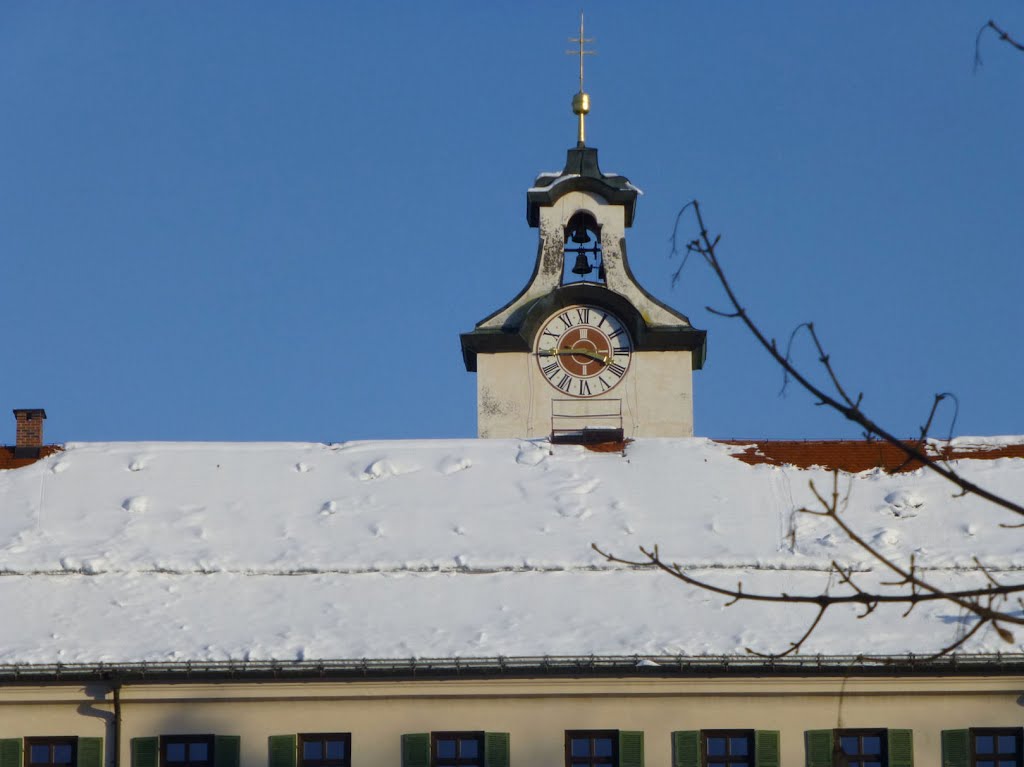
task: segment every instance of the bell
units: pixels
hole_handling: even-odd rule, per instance
[[[585,253],[580,252],[577,255],[575,264],[572,270],[572,273],[582,276],[590,273],[593,269]]]
[[[579,244],[583,244],[589,242],[589,235],[585,223],[581,220],[577,220],[574,224],[571,234],[572,241]]]

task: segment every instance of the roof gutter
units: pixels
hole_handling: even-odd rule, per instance
[[[368,659],[304,661],[141,662],[118,664],[22,664],[0,665],[0,683],[6,686],[75,683],[102,679],[110,681],[115,707],[115,737],[120,738],[120,689],[123,683],[302,680],[312,681],[527,677],[647,677],[856,676],[875,677],[953,675],[1024,675],[1024,653],[998,654],[953,654],[939,657],[908,654],[900,656],[838,655],[794,656],[771,658],[748,656],[550,656],[465,658]]]

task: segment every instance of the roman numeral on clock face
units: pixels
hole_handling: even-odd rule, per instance
[[[572,381],[571,377],[566,373],[562,378],[557,384],[557,388],[563,391],[568,392]]]
[[[608,369],[610,372],[620,378],[623,376],[626,371],[624,367],[614,362],[608,365]]]
[[[559,318],[567,329],[573,326],[572,320],[570,315],[566,312],[559,314]]]
[[[579,392],[578,392],[580,396],[591,396],[591,391],[588,380],[580,380],[579,383]]]
[[[580,324],[590,324],[590,309],[586,307],[580,307],[576,311]]]
[[[542,372],[550,381],[556,375],[560,368],[557,362],[552,362],[542,368]]]

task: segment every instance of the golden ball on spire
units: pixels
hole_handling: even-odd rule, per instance
[[[583,92],[579,92],[573,96],[572,107],[574,114],[582,116],[588,114],[590,110],[590,98],[588,94]]]

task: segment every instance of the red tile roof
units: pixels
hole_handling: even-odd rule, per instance
[[[44,457],[63,450],[62,446],[58,445],[45,445],[40,448],[40,453],[39,458],[14,458],[14,447],[10,446],[0,446],[0,470],[13,469],[29,465]]]
[[[734,456],[747,464],[791,465],[802,468],[817,466],[830,470],[835,469],[853,473],[879,468],[891,473],[915,470],[922,465],[916,461],[908,462],[905,454],[897,448],[885,442],[857,440],[716,440],[724,444],[749,447]],[[926,446],[928,453],[947,460],[970,459],[1024,458],[1024,444],[1010,444],[967,446],[941,446],[931,443]],[[905,444],[920,446],[919,442],[908,440]]]

